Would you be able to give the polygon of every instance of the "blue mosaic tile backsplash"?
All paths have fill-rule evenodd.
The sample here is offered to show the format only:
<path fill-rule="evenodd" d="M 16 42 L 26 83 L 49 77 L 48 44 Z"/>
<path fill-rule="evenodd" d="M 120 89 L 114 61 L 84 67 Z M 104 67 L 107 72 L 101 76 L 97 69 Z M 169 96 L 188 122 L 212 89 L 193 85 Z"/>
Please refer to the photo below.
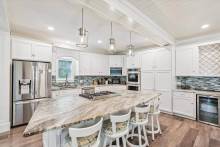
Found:
<path fill-rule="evenodd" d="M 177 88 L 186 89 L 202 90 L 213 91 L 220 91 L 220 77 L 176 77 L 177 87 Z"/>
<path fill-rule="evenodd" d="M 74 81 L 69 81 L 68 83 L 72 84 L 70 85 L 81 86 L 88 86 L 94 84 L 94 81 L 98 82 L 95 84 L 103 85 L 101 84 L 105 84 L 105 81 L 108 81 L 109 84 L 112 84 L 112 79 L 120 79 L 121 84 L 126 84 L 126 76 L 75 76 L 74 79 Z M 56 76 L 52 76 L 52 81 L 54 82 L 52 82 L 54 86 L 60 86 L 58 85 L 64 83 L 64 81 L 56 81 Z"/>

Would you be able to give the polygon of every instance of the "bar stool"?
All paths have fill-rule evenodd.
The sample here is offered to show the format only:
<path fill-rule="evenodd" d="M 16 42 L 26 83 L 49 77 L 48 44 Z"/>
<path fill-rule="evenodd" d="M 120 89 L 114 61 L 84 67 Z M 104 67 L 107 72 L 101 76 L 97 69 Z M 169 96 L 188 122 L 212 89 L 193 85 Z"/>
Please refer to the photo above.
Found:
<path fill-rule="evenodd" d="M 65 144 L 65 147 L 98 147 L 100 143 L 100 136 L 102 127 L 103 119 L 102 117 L 97 123 L 91 126 L 79 128 L 69 128 L 69 131 L 70 141 Z"/>
<path fill-rule="evenodd" d="M 104 133 L 105 137 L 104 143 L 104 147 L 106 147 L 107 143 L 107 140 L 110 139 L 110 146 L 112 146 L 112 141 L 115 140 L 116 140 L 116 143 L 117 147 L 120 147 L 119 139 L 122 138 L 123 144 L 124 147 L 126 147 L 126 136 L 128 135 L 129 131 L 129 124 L 131 112 L 131 110 L 129 110 L 129 112 L 125 114 L 123 114 L 111 115 L 109 120 L 104 121 L 103 126 Z"/>
<path fill-rule="evenodd" d="M 132 127 L 132 134 L 129 135 L 127 139 L 127 143 L 129 146 L 136 147 L 142 147 L 149 146 L 148 138 L 147 137 L 146 130 L 145 128 L 148 122 L 148 114 L 150 110 L 150 104 L 143 104 L 145 105 L 140 105 L 135 107 L 134 109 L 134 113 L 132 115 L 130 123 Z M 139 145 L 135 145 L 128 141 L 128 138 L 132 138 L 133 140 L 133 137 L 138 137 L 139 141 Z M 134 130 L 137 126 L 138 130 L 138 134 L 134 134 Z M 141 132 L 143 131 L 144 136 L 141 135 Z M 142 144 L 142 139 L 144 140 L 144 144 Z"/>
<path fill-rule="evenodd" d="M 155 134 L 159 133 L 162 134 L 162 133 L 159 121 L 159 116 L 160 112 L 159 107 L 159 97 L 158 97 L 153 100 L 152 101 L 150 109 L 149 117 L 151 121 L 150 127 L 148 128 L 147 129 L 147 133 L 153 134 L 152 135 L 152 140 L 156 139 L 155 138 Z M 156 118 L 156 125 L 155 127 L 154 121 Z M 155 129 L 156 126 L 156 131 Z M 151 131 L 150 129 L 151 127 Z"/>

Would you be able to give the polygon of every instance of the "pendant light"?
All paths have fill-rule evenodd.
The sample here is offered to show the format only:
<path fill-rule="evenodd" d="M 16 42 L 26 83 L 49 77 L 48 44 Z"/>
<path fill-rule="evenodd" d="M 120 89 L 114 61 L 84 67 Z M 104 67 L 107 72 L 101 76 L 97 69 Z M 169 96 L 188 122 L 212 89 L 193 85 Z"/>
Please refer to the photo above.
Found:
<path fill-rule="evenodd" d="M 111 24 L 111 36 L 109 40 L 110 41 L 109 44 L 110 42 L 109 47 L 110 51 L 114 51 L 116 48 L 116 44 L 115 46 L 116 43 L 115 38 L 114 40 L 112 33 L 113 35 L 112 30 L 112 21 Z"/>
<path fill-rule="evenodd" d="M 130 44 L 127 46 L 128 50 L 128 55 L 130 56 L 134 56 L 134 51 L 135 47 L 131 42 L 131 31 L 130 34 Z"/>
<path fill-rule="evenodd" d="M 84 48 L 88 47 L 88 32 L 84 27 L 84 10 L 82 7 L 82 24 L 81 28 L 78 29 L 79 33 L 79 34 L 76 45 L 77 47 Z"/>

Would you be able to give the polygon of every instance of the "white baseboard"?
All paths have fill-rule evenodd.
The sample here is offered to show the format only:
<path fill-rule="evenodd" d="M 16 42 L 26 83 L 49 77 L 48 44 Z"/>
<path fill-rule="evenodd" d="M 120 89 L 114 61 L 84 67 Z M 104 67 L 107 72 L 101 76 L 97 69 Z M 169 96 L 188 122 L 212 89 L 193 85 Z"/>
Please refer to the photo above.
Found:
<path fill-rule="evenodd" d="M 3 133 L 11 131 L 10 130 L 10 122 L 0 122 L 0 133 Z"/>

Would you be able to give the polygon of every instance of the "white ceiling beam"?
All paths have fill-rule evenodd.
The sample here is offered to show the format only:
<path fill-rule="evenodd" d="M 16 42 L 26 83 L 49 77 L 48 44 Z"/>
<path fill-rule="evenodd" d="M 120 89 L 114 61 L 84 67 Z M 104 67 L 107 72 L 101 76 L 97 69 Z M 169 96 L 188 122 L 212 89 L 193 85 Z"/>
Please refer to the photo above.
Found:
<path fill-rule="evenodd" d="M 88 8 L 93 10 L 99 15 L 108 20 L 113 21 L 120 24 L 127 29 L 136 32 L 145 38 L 146 38 L 155 44 L 162 46 L 169 44 L 174 44 L 175 42 L 174 38 L 159 26 L 155 23 L 148 17 L 145 15 L 139 10 L 127 1 L 125 0 L 66 0 L 73 4 L 77 2 Z M 132 18 L 133 19 L 133 23 L 128 22 L 128 18 Z M 110 10 L 110 7 L 113 7 L 115 9 L 114 11 Z"/>
<path fill-rule="evenodd" d="M 112 6 L 126 15 L 131 18 L 136 22 L 143 26 L 149 31 L 157 37 L 158 37 L 164 40 L 170 44 L 174 44 L 175 43 L 175 39 L 158 25 L 152 20 L 147 16 L 141 12 L 141 11 L 126 0 L 103 0 L 106 2 L 110 5 Z"/>

